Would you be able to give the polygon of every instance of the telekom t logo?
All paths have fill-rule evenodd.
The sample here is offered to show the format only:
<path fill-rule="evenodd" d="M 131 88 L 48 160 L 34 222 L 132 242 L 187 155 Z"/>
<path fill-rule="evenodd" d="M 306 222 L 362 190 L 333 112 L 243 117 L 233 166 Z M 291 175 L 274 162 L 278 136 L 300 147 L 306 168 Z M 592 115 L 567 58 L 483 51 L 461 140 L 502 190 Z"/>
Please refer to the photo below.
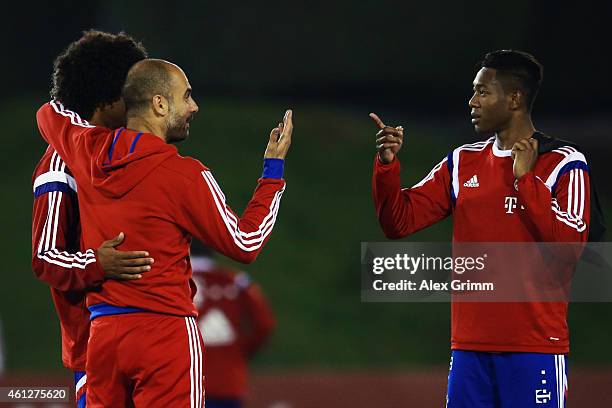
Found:
<path fill-rule="evenodd" d="M 505 198 L 505 205 L 504 205 L 507 214 L 512 214 L 514 209 L 517 207 L 517 197 L 507 196 Z"/>
<path fill-rule="evenodd" d="M 550 401 L 552 397 L 552 393 L 551 392 L 546 390 L 547 389 L 537 389 L 535 395 L 536 404 L 546 404 Z"/>

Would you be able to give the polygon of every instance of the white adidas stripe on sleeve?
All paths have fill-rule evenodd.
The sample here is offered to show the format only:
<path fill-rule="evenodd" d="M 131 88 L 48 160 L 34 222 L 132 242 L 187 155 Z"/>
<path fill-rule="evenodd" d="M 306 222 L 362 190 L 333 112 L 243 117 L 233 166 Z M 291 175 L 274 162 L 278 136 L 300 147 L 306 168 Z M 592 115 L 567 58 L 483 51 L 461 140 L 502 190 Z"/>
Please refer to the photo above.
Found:
<path fill-rule="evenodd" d="M 277 191 L 270 205 L 268 214 L 263 219 L 257 230 L 250 232 L 245 232 L 239 229 L 237 217 L 230 211 L 226 203 L 225 197 L 222 191 L 209 171 L 202 171 L 201 173 L 212 195 L 217 209 L 229 233 L 237 247 L 248 252 L 254 251 L 260 248 L 268 235 L 271 233 L 279 210 L 280 202 L 284 189 Z"/>

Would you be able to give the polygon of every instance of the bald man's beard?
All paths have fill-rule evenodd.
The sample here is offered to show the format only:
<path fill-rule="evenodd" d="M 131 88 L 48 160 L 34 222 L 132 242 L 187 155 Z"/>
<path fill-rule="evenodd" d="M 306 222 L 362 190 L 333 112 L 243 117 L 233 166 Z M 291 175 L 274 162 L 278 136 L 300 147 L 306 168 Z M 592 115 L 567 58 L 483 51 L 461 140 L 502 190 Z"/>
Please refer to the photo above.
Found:
<path fill-rule="evenodd" d="M 184 117 L 181 116 L 177 113 L 172 105 L 170 105 L 170 116 L 166 125 L 166 141 L 169 143 L 176 143 L 180 142 L 184 140 L 188 137 L 189 133 L 189 128 L 188 124 L 191 119 L 191 115 Z"/>

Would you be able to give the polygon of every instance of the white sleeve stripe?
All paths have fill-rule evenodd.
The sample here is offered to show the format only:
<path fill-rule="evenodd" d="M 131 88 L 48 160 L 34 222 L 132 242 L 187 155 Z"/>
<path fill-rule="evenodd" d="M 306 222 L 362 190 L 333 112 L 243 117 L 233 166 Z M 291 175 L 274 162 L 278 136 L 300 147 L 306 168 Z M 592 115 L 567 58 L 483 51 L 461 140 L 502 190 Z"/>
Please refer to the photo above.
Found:
<path fill-rule="evenodd" d="M 562 222 L 575 229 L 576 229 L 577 232 L 582 232 L 586 229 L 586 225 L 584 225 L 578 226 L 557 215 L 556 218 L 558 220 Z"/>
<path fill-rule="evenodd" d="M 79 252 L 72 254 L 65 251 L 60 252 L 56 248 L 60 209 L 63 192 L 49 192 L 47 218 L 44 225 L 39 243 L 37 255 L 38 258 L 52 264 L 58 265 L 65 268 L 77 268 L 84 269 L 87 265 L 96 261 L 95 254 L 92 249 L 88 249 L 85 253 Z M 59 161 L 55 164 L 59 165 Z"/>
<path fill-rule="evenodd" d="M 41 254 L 42 255 L 48 256 L 53 258 L 62 260 L 70 262 L 85 263 L 85 264 L 92 261 L 95 261 L 95 256 L 93 252 L 86 254 L 83 258 L 83 254 L 78 252 L 73 254 L 69 253 L 65 251 L 60 252 L 56 249 L 52 249 Z"/>
<path fill-rule="evenodd" d="M 551 151 L 561 154 L 566 157 L 570 154 L 566 151 L 561 150 L 557 149 Z"/>
<path fill-rule="evenodd" d="M 412 187 L 413 188 L 417 188 L 422 186 L 427 182 L 432 179 L 437 171 L 441 169 L 443 165 L 447 162 L 447 157 L 445 157 L 442 161 L 435 166 L 434 167 L 428 174 L 428 175 L 419 182 Z"/>
<path fill-rule="evenodd" d="M 230 210 L 226 203 L 225 197 L 216 181 L 210 172 L 206 172 L 208 178 L 211 182 L 214 187 L 216 191 L 222 198 L 224 204 L 225 210 L 229 218 L 230 223 L 235 230 L 243 237 L 248 238 L 261 234 L 261 232 L 264 228 L 273 214 L 272 212 L 268 213 L 264 218 L 261 223 L 258 227 L 258 230 L 248 233 L 246 233 L 236 228 L 238 221 L 236 217 Z M 270 209 L 274 206 L 277 199 L 276 195 L 272 201 Z"/>
<path fill-rule="evenodd" d="M 209 181 L 211 181 L 213 186 L 217 192 L 223 199 L 226 214 L 228 215 L 230 223 L 242 237 L 249 238 L 261 234 L 262 232 L 269 223 L 269 221 L 274 215 L 272 211 L 267 214 L 264 218 L 261 223 L 258 227 L 258 230 L 248 233 L 242 231 L 237 229 L 237 225 L 238 221 L 234 214 L 230 210 L 225 201 L 225 197 L 222 192 L 216 181 L 210 172 L 206 172 Z M 280 201 L 280 196 L 276 195 L 275 195 L 269 209 L 271 209 L 277 206 L 277 201 Z"/>
<path fill-rule="evenodd" d="M 575 170 L 571 170 L 574 174 L 574 201 L 572 209 L 572 213 L 577 216 L 577 215 L 579 211 L 579 200 L 580 196 L 579 193 L 580 189 L 579 182 L 580 184 L 579 176 L 578 172 Z"/>
<path fill-rule="evenodd" d="M 74 268 L 85 269 L 88 264 L 95 262 L 95 259 L 91 259 L 85 262 L 85 264 L 82 264 L 74 262 L 68 263 L 48 257 L 49 253 L 42 253 L 44 254 L 39 254 L 38 257 L 39 258 L 49 263 L 57 265 L 66 268 Z"/>
<path fill-rule="evenodd" d="M 54 166 L 54 162 L 55 162 L 57 156 L 58 156 L 56 151 L 54 151 L 51 159 L 50 164 L 49 171 L 53 171 L 55 170 Z"/>
<path fill-rule="evenodd" d="M 566 155 L 566 157 L 557 164 L 557 165 L 549 175 L 545 183 L 551 190 L 557 181 L 560 172 L 563 167 L 568 163 L 574 161 L 578 161 L 582 162 L 587 163 L 585 156 L 581 152 L 575 151 L 570 154 Z"/>
<path fill-rule="evenodd" d="M 58 198 L 57 199 L 54 217 L 54 223 L 52 239 L 51 248 L 55 248 L 56 247 L 57 237 L 57 232 L 59 224 L 59 220 L 60 208 L 63 195 L 61 191 L 56 194 L 58 194 Z"/>
<path fill-rule="evenodd" d="M 245 235 L 247 234 L 239 230 L 237 224 L 231 220 L 227 218 L 227 214 L 231 214 L 224 204 L 222 210 L 222 206 L 214 192 L 212 193 L 219 211 L 230 233 L 239 247 L 246 250 L 242 244 L 260 243 L 254 248 L 249 250 L 253 250 L 259 248 L 267 236 L 271 231 L 274 224 L 283 190 L 281 190 L 275 194 L 275 196 L 270 206 L 270 212 L 266 218 L 271 214 L 273 218 L 264 226 L 262 231 L 262 225 L 260 225 L 260 230 L 256 231 L 255 234 L 264 234 L 260 237 L 252 240 L 244 240 L 241 235 Z M 210 189 L 211 187 L 209 179 L 206 179 Z M 239 236 L 235 236 L 237 232 Z M 253 235 L 252 233 L 248 235 Z"/>
<path fill-rule="evenodd" d="M 579 210 L 577 216 L 582 219 L 583 215 L 584 215 L 585 197 L 585 186 L 584 173 L 581 169 L 578 173 L 580 177 L 580 194 L 581 200 Z"/>
<path fill-rule="evenodd" d="M 82 120 L 78 114 L 69 110 L 65 110 L 63 105 L 54 101 L 50 101 L 50 105 L 52 106 L 56 113 L 60 114 L 62 116 L 69 118 L 72 124 L 75 125 L 87 128 L 92 128 L 95 127 L 91 125 L 86 121 Z"/>
<path fill-rule="evenodd" d="M 574 216 L 567 212 L 563 212 L 559 207 L 556 201 L 554 199 L 552 208 L 556 215 L 556 218 L 564 223 L 580 232 L 585 231 L 586 225 L 582 219 L 574 217 Z"/>
<path fill-rule="evenodd" d="M 220 215 L 224 222 L 237 247 L 248 252 L 256 250 L 261 247 L 266 237 L 272 230 L 278 211 L 280 201 L 284 188 L 276 192 L 273 200 L 268 210 L 272 213 L 272 218 L 262 230 L 257 232 L 263 234 L 260 238 L 252 240 L 244 240 L 240 235 L 237 224 L 233 228 L 227 215 L 228 211 L 225 207 L 225 202 L 218 197 L 214 187 L 208 177 L 207 172 L 202 171 L 202 175 L 210 190 Z M 245 245 L 258 242 L 257 244 L 251 247 L 246 247 Z"/>
<path fill-rule="evenodd" d="M 213 186 L 216 186 L 216 190 L 218 194 L 221 198 L 224 203 L 226 202 L 226 198 L 223 192 L 216 182 L 210 171 L 206 171 L 201 173 L 206 176 L 213 184 Z"/>
<path fill-rule="evenodd" d="M 48 214 L 48 218 L 46 228 L 46 232 L 44 236 L 45 241 L 44 242 L 44 250 L 46 251 L 49 249 L 50 237 L 53 226 L 54 213 L 56 196 L 57 192 L 52 192 L 50 198 L 50 202 L 48 202 L 49 210 Z"/>
<path fill-rule="evenodd" d="M 63 171 L 57 171 L 53 170 L 42 174 L 36 177 L 33 187 L 33 191 L 36 191 L 36 188 L 47 183 L 54 182 L 58 182 L 62 183 L 67 184 L 69 188 L 76 192 L 77 192 L 77 185 L 75 180 L 72 176 L 68 174 Z"/>
<path fill-rule="evenodd" d="M 55 250 L 50 250 L 40 255 L 47 256 L 54 259 L 69 262 L 75 264 L 87 265 L 88 264 L 96 261 L 95 256 L 92 255 L 85 258 L 80 258 L 73 254 L 68 256 L 63 255 L 59 253 Z"/>
<path fill-rule="evenodd" d="M 209 183 L 209 187 L 212 186 L 216 193 L 221 199 L 223 203 L 224 210 L 228 218 L 230 224 L 234 230 L 237 230 L 237 220 L 236 218 L 227 207 L 225 197 L 223 193 L 210 172 L 203 172 L 204 177 L 206 177 Z M 270 214 L 268 214 L 262 223 L 254 233 L 250 233 L 247 237 L 261 234 L 261 225 L 264 224 Z"/>
<path fill-rule="evenodd" d="M 49 223 L 51 207 L 50 202 L 51 198 L 54 193 L 52 191 L 47 198 L 47 216 L 45 220 L 45 223 L 42 230 L 37 253 L 41 253 L 43 251 L 43 247 L 45 240 L 46 231 Z"/>
<path fill-rule="evenodd" d="M 44 257 L 53 258 L 54 260 L 67 262 L 73 265 L 80 267 L 84 267 L 89 264 L 96 261 L 95 256 L 91 255 L 81 258 L 73 254 L 64 253 L 67 255 L 64 255 L 53 249 L 37 255 L 40 257 Z"/>
<path fill-rule="evenodd" d="M 60 251 L 56 248 L 49 251 L 51 251 L 59 255 L 71 256 L 73 255 L 77 257 L 84 258 L 82 257 L 86 258 L 95 257 L 95 253 L 92 249 L 88 249 L 85 253 L 81 252 L 69 253 L 66 251 Z"/>
<path fill-rule="evenodd" d="M 572 222 L 567 219 L 567 215 L 565 213 L 561 213 L 556 210 L 554 210 L 556 214 L 556 219 L 575 229 L 579 232 L 583 232 L 586 228 L 586 224 L 582 223 L 578 224 Z"/>
<path fill-rule="evenodd" d="M 573 206 L 572 208 L 574 201 L 573 202 L 574 181 L 574 172 L 573 170 L 569 172 L 568 194 L 567 201 L 567 205 L 566 207 L 568 214 L 573 214 Z"/>
<path fill-rule="evenodd" d="M 568 211 L 562 211 L 562 210 L 555 199 L 553 199 L 552 204 L 552 209 L 558 214 L 568 219 L 577 223 L 584 223 L 584 221 Z"/>
<path fill-rule="evenodd" d="M 578 169 L 570 170 L 570 177 L 568 187 L 568 201 L 567 212 L 575 219 L 582 219 L 584 211 L 585 192 L 584 185 L 584 175 L 582 170 Z"/>

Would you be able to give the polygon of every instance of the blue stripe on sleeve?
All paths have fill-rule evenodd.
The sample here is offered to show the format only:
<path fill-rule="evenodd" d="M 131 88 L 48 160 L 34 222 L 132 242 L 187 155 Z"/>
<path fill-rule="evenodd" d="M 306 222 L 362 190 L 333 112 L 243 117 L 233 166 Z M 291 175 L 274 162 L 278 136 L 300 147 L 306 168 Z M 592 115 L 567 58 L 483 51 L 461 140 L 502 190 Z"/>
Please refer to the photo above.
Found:
<path fill-rule="evenodd" d="M 262 177 L 263 178 L 282 179 L 284 172 L 284 160 L 276 158 L 265 158 L 264 161 L 264 165 Z"/>
<path fill-rule="evenodd" d="M 35 189 L 34 193 L 35 199 L 42 195 L 51 192 L 57 192 L 74 193 L 74 192 L 67 183 L 60 182 L 56 181 L 57 182 L 51 182 L 43 184 L 39 186 Z"/>
<path fill-rule="evenodd" d="M 554 196 L 557 186 L 558 182 L 563 175 L 575 169 L 580 169 L 588 172 L 589 170 L 587 163 L 579 160 L 575 160 L 567 163 L 561 168 L 554 183 L 552 187 L 551 192 Z"/>

